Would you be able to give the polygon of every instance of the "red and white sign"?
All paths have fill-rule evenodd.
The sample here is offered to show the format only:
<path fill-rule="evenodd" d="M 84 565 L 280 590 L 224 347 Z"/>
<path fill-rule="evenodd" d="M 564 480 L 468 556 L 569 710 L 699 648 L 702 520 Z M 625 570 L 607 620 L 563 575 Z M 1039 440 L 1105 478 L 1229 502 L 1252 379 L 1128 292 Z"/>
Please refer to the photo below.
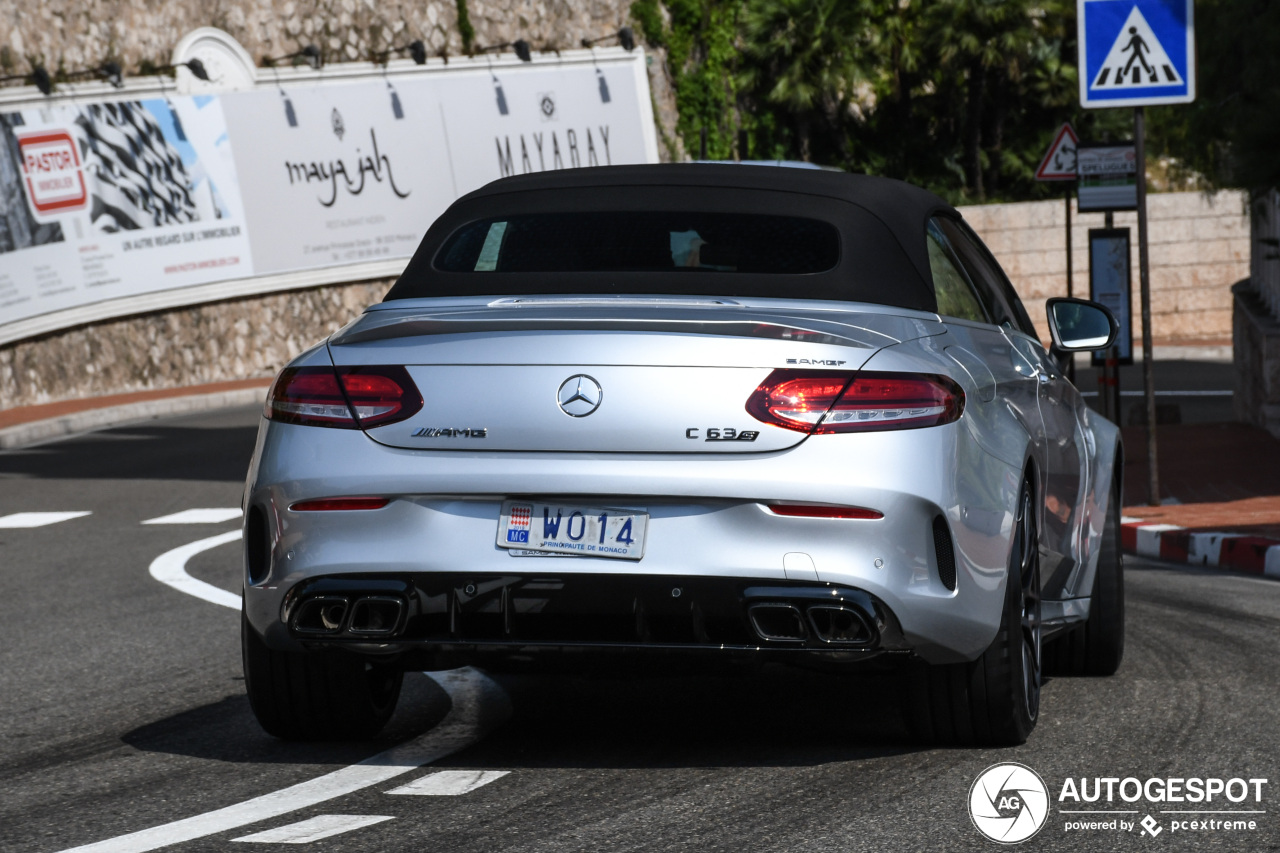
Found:
<path fill-rule="evenodd" d="M 1034 176 L 1037 181 L 1065 181 L 1077 179 L 1077 157 L 1078 139 L 1070 123 L 1063 123 Z"/>
<path fill-rule="evenodd" d="M 49 131 L 17 137 L 28 195 L 37 219 L 45 219 L 84 209 L 88 201 L 88 192 L 78 151 L 73 137 L 65 131 Z"/>

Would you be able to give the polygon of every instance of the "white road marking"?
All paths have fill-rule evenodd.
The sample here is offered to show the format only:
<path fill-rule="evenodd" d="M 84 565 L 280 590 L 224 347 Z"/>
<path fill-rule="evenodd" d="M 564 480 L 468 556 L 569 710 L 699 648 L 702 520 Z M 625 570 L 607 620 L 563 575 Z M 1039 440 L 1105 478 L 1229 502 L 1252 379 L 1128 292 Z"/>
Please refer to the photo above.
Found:
<path fill-rule="evenodd" d="M 194 508 L 171 514 L 146 520 L 140 523 L 147 525 L 166 524 L 215 524 L 240 518 L 243 514 L 239 508 Z"/>
<path fill-rule="evenodd" d="M 481 671 L 468 667 L 451 671 L 424 673 L 438 683 L 451 700 L 450 710 L 437 726 L 413 739 L 375 755 L 359 763 L 292 786 L 221 809 L 68 850 L 61 853 L 141 853 L 229 831 L 280 816 L 383 783 L 473 745 L 510 713 L 509 700 L 501 688 Z M 149 568 L 152 576 L 178 590 L 233 609 L 241 608 L 241 597 L 189 577 L 184 564 L 194 555 L 240 538 L 240 531 L 234 531 L 176 548 L 158 557 Z"/>
<path fill-rule="evenodd" d="M 392 816 L 358 815 L 320 815 L 315 817 L 282 827 L 232 839 L 237 842 L 299 844 L 304 844 L 393 819 Z"/>
<path fill-rule="evenodd" d="M 67 850 L 61 853 L 140 853 L 229 831 L 274 818 L 382 783 L 466 748 L 482 738 L 499 720 L 490 712 L 496 707 L 507 711 L 507 698 L 499 686 L 480 671 L 468 668 L 427 674 L 443 688 L 451 699 L 451 710 L 436 727 L 412 740 L 387 750 L 361 762 L 305 782 L 221 809 L 104 841 Z"/>
<path fill-rule="evenodd" d="M 151 563 L 149 571 L 153 578 L 175 589 L 212 603 L 238 610 L 243 606 L 241 596 L 199 580 L 189 575 L 186 570 L 186 564 L 194 555 L 241 538 L 241 531 L 235 530 L 185 545 L 162 554 Z"/>
<path fill-rule="evenodd" d="M 40 527 L 90 515 L 91 511 L 74 511 L 70 512 L 21 512 L 0 517 L 0 528 L 31 528 Z"/>
<path fill-rule="evenodd" d="M 511 771 L 475 770 L 447 770 L 433 773 L 386 792 L 393 795 L 454 796 L 466 794 L 507 775 Z"/>

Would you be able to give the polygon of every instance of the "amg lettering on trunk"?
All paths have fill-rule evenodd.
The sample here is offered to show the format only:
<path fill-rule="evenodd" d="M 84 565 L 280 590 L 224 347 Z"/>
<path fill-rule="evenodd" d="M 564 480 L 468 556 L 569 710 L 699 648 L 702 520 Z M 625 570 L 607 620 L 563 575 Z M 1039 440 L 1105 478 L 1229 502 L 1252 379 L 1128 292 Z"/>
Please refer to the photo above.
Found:
<path fill-rule="evenodd" d="M 446 428 L 424 427 L 416 430 L 410 435 L 414 437 L 449 437 L 453 438 L 464 437 L 482 439 L 487 436 L 487 428 Z"/>

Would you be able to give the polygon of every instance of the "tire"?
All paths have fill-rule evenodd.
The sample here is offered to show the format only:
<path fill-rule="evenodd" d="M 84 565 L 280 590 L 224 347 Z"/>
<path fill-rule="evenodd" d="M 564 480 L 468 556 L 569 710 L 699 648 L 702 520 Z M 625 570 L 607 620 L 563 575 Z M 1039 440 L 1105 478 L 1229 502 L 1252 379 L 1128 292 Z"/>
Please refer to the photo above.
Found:
<path fill-rule="evenodd" d="M 372 738 L 383 728 L 394 712 L 403 682 L 403 672 L 368 662 L 359 656 L 342 650 L 279 652 L 269 648 L 250 625 L 242 611 L 242 652 L 245 683 L 252 710 L 263 729 L 273 736 L 288 740 L 359 740 Z"/>
<path fill-rule="evenodd" d="M 955 745 L 1011 746 L 1025 743 L 1038 719 L 1040 699 L 1042 647 L 1038 532 L 1031 483 L 1026 482 L 1020 495 L 1001 622 L 992 644 L 976 661 L 958 664 L 922 665 L 908 676 L 907 719 L 913 735 L 930 743 Z"/>
<path fill-rule="evenodd" d="M 1100 545 L 1098 564 L 1091 593 L 1090 615 L 1085 623 L 1064 636 L 1058 637 L 1046 645 L 1046 668 L 1052 675 L 1071 676 L 1111 676 L 1118 670 L 1124 654 L 1125 612 L 1123 558 L 1120 540 L 1120 497 L 1118 484 L 1113 482 Z"/>

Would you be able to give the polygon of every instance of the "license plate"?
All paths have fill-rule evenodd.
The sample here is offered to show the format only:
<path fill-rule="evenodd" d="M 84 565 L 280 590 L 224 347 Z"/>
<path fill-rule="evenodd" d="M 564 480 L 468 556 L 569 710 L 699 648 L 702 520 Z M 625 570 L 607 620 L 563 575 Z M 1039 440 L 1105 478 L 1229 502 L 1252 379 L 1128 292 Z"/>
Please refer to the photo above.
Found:
<path fill-rule="evenodd" d="M 560 504 L 548 502 L 508 500 L 503 503 L 497 531 L 497 546 L 515 552 L 572 555 L 619 559 L 638 560 L 643 556 L 648 514 L 637 510 Z"/>

